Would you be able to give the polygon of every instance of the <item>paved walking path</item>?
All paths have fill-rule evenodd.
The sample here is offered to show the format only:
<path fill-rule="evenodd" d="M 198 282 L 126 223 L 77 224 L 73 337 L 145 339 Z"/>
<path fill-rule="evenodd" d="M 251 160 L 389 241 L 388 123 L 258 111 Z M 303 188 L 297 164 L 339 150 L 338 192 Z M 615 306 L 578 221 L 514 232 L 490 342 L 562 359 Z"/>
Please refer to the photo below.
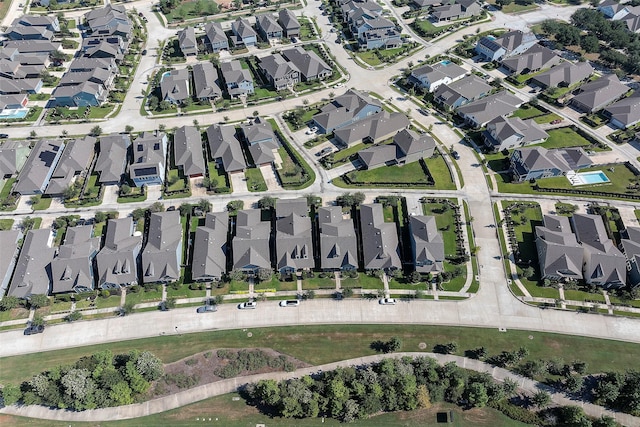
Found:
<path fill-rule="evenodd" d="M 339 367 L 356 366 L 375 363 L 387 358 L 414 357 L 430 357 L 436 359 L 440 365 L 454 361 L 459 367 L 479 372 L 489 373 L 495 380 L 502 382 L 508 378 L 516 382 L 521 392 L 531 395 L 540 390 L 550 392 L 553 404 L 581 406 L 587 415 L 594 417 L 605 415 L 615 418 L 617 422 L 629 427 L 640 427 L 640 418 L 626 414 L 614 412 L 593 404 L 574 400 L 546 385 L 480 361 L 459 356 L 438 354 L 425 352 L 406 352 L 402 353 L 369 356 L 299 369 L 293 372 L 275 372 L 245 376 L 206 384 L 160 398 L 137 404 L 77 412 L 54 409 L 36 405 L 22 406 L 9 406 L 0 409 L 0 413 L 42 419 L 70 422 L 101 422 L 116 419 L 131 419 L 160 413 L 209 398 L 237 391 L 246 384 L 265 379 L 284 380 L 312 374 L 323 371 L 330 371 Z"/>

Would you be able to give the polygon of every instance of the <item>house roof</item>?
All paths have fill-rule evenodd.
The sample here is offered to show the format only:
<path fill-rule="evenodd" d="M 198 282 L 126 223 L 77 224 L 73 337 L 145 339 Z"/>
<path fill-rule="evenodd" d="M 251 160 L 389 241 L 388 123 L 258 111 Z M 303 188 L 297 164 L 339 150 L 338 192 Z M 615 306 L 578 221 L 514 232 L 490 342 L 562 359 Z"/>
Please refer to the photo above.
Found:
<path fill-rule="evenodd" d="M 352 218 L 344 218 L 342 208 L 338 206 L 330 206 L 328 207 L 320 207 L 317 212 L 318 218 L 320 238 L 320 261 L 322 269 L 331 269 L 354 268 L 358 268 L 357 247 L 357 239 Z"/>
<path fill-rule="evenodd" d="M 640 121 L 640 92 L 634 92 L 634 95 L 622 99 L 612 104 L 605 108 L 606 113 L 610 114 L 611 118 L 618 121 L 626 126 L 632 125 Z"/>
<path fill-rule="evenodd" d="M 142 245 L 142 235 L 134 233 L 133 220 L 130 216 L 125 218 L 108 220 L 104 245 L 96 257 L 96 261 L 98 277 L 98 284 L 111 283 L 121 285 L 127 285 L 138 281 L 138 257 L 140 249 Z"/>
<path fill-rule="evenodd" d="M 269 13 L 264 13 L 266 14 L 261 14 L 256 16 L 256 22 L 264 32 L 268 33 L 281 32 L 282 28 L 276 19 L 273 15 Z"/>
<path fill-rule="evenodd" d="M 20 39 L 24 37 L 39 36 L 43 39 L 51 40 L 55 34 L 45 27 L 31 26 L 19 25 L 8 28 L 6 32 L 9 38 L 16 39 Z"/>
<path fill-rule="evenodd" d="M 231 84 L 240 84 L 244 82 L 249 82 L 253 83 L 253 79 L 249 70 L 243 69 L 239 61 L 233 59 L 232 61 L 220 64 L 220 69 L 222 73 L 227 86 Z M 229 89 L 230 94 L 232 95 L 239 91 L 234 89 Z"/>
<path fill-rule="evenodd" d="M 366 148 L 358 152 L 358 156 L 368 169 L 396 159 L 396 146 L 392 144 L 386 144 L 384 145 L 377 145 Z"/>
<path fill-rule="evenodd" d="M 186 27 L 178 32 L 178 39 L 180 48 L 194 48 L 197 46 L 196 42 L 195 29 L 192 27 Z"/>
<path fill-rule="evenodd" d="M 179 211 L 171 211 L 167 212 L 152 213 L 149 218 L 149 223 L 147 241 L 142 254 L 142 274 L 144 282 L 147 283 L 168 280 L 177 280 L 180 276 L 180 270 L 182 247 L 182 228 Z"/>
<path fill-rule="evenodd" d="M 638 11 L 634 13 L 632 12 L 628 14 L 621 19 L 626 25 L 629 31 L 635 33 L 637 33 L 640 29 L 640 11 Z"/>
<path fill-rule="evenodd" d="M 252 268 L 271 268 L 271 260 L 269 242 L 271 231 L 270 222 L 261 220 L 261 211 L 256 209 L 238 211 L 236 221 L 236 234 L 233 239 L 233 269 Z"/>
<path fill-rule="evenodd" d="M 99 83 L 106 87 L 108 80 L 115 74 L 111 71 L 103 68 L 95 68 L 89 71 L 73 72 L 68 72 L 63 75 L 59 83 L 59 86 L 67 86 L 80 85 L 88 81 L 95 83 Z"/>
<path fill-rule="evenodd" d="M 398 147 L 403 155 L 406 156 L 425 151 L 434 149 L 436 145 L 435 140 L 427 134 L 418 135 L 415 131 L 408 129 L 403 129 L 394 136 L 393 140 L 394 144 Z"/>
<path fill-rule="evenodd" d="M 439 20 L 446 19 L 459 16 L 462 12 L 462 5 L 456 3 L 448 4 L 440 6 L 437 6 L 432 9 L 431 15 L 435 18 Z"/>
<path fill-rule="evenodd" d="M 119 182 L 124 171 L 126 166 L 127 148 L 131 143 L 129 136 L 122 134 L 113 134 L 100 137 L 99 144 L 99 153 L 94 168 L 94 172 L 100 173 L 99 182 Z"/>
<path fill-rule="evenodd" d="M 464 117 L 472 117 L 476 123 L 480 124 L 481 126 L 497 117 L 509 115 L 521 105 L 523 101 L 506 91 L 501 92 L 485 97 L 462 106 L 457 109 L 458 114 Z"/>
<path fill-rule="evenodd" d="M 205 25 L 205 32 L 206 36 L 211 44 L 228 43 L 227 37 L 222 28 L 221 24 L 217 22 L 210 22 Z"/>
<path fill-rule="evenodd" d="M 163 77 L 160 84 L 162 97 L 164 99 L 169 97 L 175 100 L 180 101 L 188 98 L 190 93 L 189 90 L 189 72 L 187 69 L 171 70 L 169 74 Z"/>
<path fill-rule="evenodd" d="M 50 53 L 60 49 L 62 43 L 56 42 L 52 42 L 48 40 L 15 40 L 11 41 L 4 42 L 4 49 L 17 49 L 18 52 L 23 54 L 28 53 Z"/>
<path fill-rule="evenodd" d="M 101 68 L 109 70 L 116 71 L 118 67 L 114 58 L 95 58 L 81 57 L 79 58 L 75 58 L 71 63 L 69 67 L 69 72 L 84 71 L 89 71 L 97 68 Z"/>
<path fill-rule="evenodd" d="M 89 167 L 95 151 L 96 138 L 88 135 L 81 139 L 74 139 L 66 144 L 56 167 L 52 175 L 45 192 L 47 194 L 62 194 L 72 181 L 73 177 L 84 171 Z"/>
<path fill-rule="evenodd" d="M 343 94 L 336 98 L 328 104 L 322 107 L 320 112 L 313 116 L 313 119 L 325 129 L 332 129 L 350 121 L 363 109 L 368 106 L 374 106 L 379 112 L 382 108 L 381 103 L 367 94 L 353 89 L 349 89 Z"/>
<path fill-rule="evenodd" d="M 194 83 L 195 98 L 218 98 L 222 97 L 222 91 L 218 84 L 218 73 L 214 66 L 209 61 L 204 63 L 200 63 L 194 64 L 192 70 Z"/>
<path fill-rule="evenodd" d="M 17 181 L 14 187 L 13 191 L 22 194 L 32 194 L 43 190 L 48 178 L 55 167 L 59 158 L 60 153 L 64 148 L 65 144 L 61 141 L 43 139 L 38 141 L 32 150 L 22 170 L 18 176 Z"/>
<path fill-rule="evenodd" d="M 46 295 L 49 293 L 50 279 L 50 263 L 54 256 L 55 250 L 52 246 L 52 237 L 51 229 L 39 229 L 27 231 L 24 241 L 15 269 L 7 295 L 14 296 L 20 298 L 25 298 L 35 294 L 42 294 Z"/>
<path fill-rule="evenodd" d="M 241 18 L 237 18 L 232 24 L 232 28 L 233 32 L 243 39 L 249 37 L 253 36 L 253 37 L 257 36 L 255 31 L 247 20 Z"/>
<path fill-rule="evenodd" d="M 166 160 L 165 143 L 166 145 L 166 135 L 163 133 L 143 132 L 133 143 L 133 159 L 129 169 L 133 179 L 135 177 L 149 175 L 149 170 L 153 170 L 152 174 L 157 174 L 161 168 L 160 166 L 165 164 Z"/>
<path fill-rule="evenodd" d="M 330 66 L 324 61 L 313 51 L 306 51 L 300 46 L 296 46 L 296 47 L 282 51 L 282 55 L 296 67 L 305 78 L 313 78 L 324 72 L 331 72 L 332 70 Z"/>
<path fill-rule="evenodd" d="M 502 60 L 502 65 L 516 73 L 520 73 L 526 70 L 537 70 L 550 67 L 557 64 L 561 61 L 560 57 L 556 55 L 553 51 L 539 44 L 535 44 L 520 55 L 513 56 Z"/>
<path fill-rule="evenodd" d="M 311 268 L 314 266 L 313 246 L 311 231 L 311 221 L 307 215 L 301 216 L 295 213 L 292 213 L 276 220 L 276 239 L 277 269 L 290 268 L 296 269 Z"/>
<path fill-rule="evenodd" d="M 259 65 L 260 69 L 264 71 L 268 76 L 274 80 L 278 80 L 295 73 L 299 73 L 298 68 L 293 63 L 289 62 L 279 53 L 275 53 L 261 58 Z"/>
<path fill-rule="evenodd" d="M 306 198 L 297 198 L 293 199 L 276 199 L 276 218 L 281 218 L 289 215 L 293 213 L 299 216 L 309 216 L 309 209 Z"/>
<path fill-rule="evenodd" d="M 213 159 L 221 158 L 223 167 L 226 173 L 232 172 L 241 171 L 246 169 L 246 164 L 240 143 L 235 134 L 235 127 L 231 125 L 214 125 L 209 126 L 206 132 L 211 155 Z"/>
<path fill-rule="evenodd" d="M 240 126 L 246 139 L 248 143 L 252 145 L 257 143 L 268 142 L 272 141 L 276 143 L 277 139 L 273 130 L 270 123 L 264 120 L 257 118 L 251 123 L 245 123 Z"/>
<path fill-rule="evenodd" d="M 509 31 L 494 39 L 493 42 L 503 48 L 508 52 L 510 52 L 523 44 L 536 40 L 536 36 L 531 32 L 523 32 L 520 30 L 515 30 L 513 31 Z M 484 38 L 480 40 L 484 40 Z"/>
<path fill-rule="evenodd" d="M 395 112 L 391 113 L 384 111 L 373 115 L 349 125 L 336 129 L 334 132 L 335 137 L 347 144 L 350 144 L 362 140 L 367 137 L 376 142 L 380 138 L 408 127 L 410 123 L 407 117 L 402 113 Z"/>
<path fill-rule="evenodd" d="M 575 63 L 563 62 L 547 71 L 539 74 L 532 78 L 533 81 L 538 82 L 547 87 L 556 87 L 561 84 L 568 86 L 588 78 L 594 71 L 588 61 Z"/>
<path fill-rule="evenodd" d="M 88 226 L 69 227 L 66 231 L 64 243 L 58 249 L 57 254 L 51 262 L 52 286 L 52 293 L 60 293 L 73 291 L 76 287 L 94 289 L 93 276 L 93 267 L 92 262 L 93 258 L 97 253 L 100 247 L 100 237 L 92 237 L 93 231 L 93 226 L 87 225 Z"/>
<path fill-rule="evenodd" d="M 495 142 L 499 144 L 516 134 L 522 138 L 520 142 L 523 145 L 548 138 L 550 136 L 532 119 L 525 121 L 517 117 L 506 118 L 502 117 L 498 117 L 487 123 L 487 131 L 492 133 L 492 140 L 495 132 Z"/>
<path fill-rule="evenodd" d="M 591 160 L 581 148 L 574 148 L 547 150 L 545 147 L 526 147 L 517 149 L 513 152 L 519 152 L 522 160 L 519 166 L 524 167 L 527 172 L 532 171 L 550 169 L 556 169 L 565 173 L 577 169 L 586 167 L 592 164 Z"/>
<path fill-rule="evenodd" d="M 360 210 L 361 229 L 364 265 L 364 269 L 398 269 L 402 267 L 400 256 L 399 242 L 395 223 L 385 222 L 382 205 L 377 204 L 367 204 L 361 205 Z"/>
<path fill-rule="evenodd" d="M 20 247 L 19 245 L 20 241 L 23 237 L 23 233 L 19 230 L 2 230 L 0 233 L 0 292 L 4 293 L 6 289 L 2 283 L 4 280 L 8 280 L 11 276 L 15 267 L 15 262 L 18 255 Z M 10 283 L 6 283 L 7 286 Z"/>
<path fill-rule="evenodd" d="M 414 248 L 413 257 L 416 269 L 422 272 L 436 272 L 444 270 L 443 263 L 445 258 L 443 238 L 439 232 L 436 223 L 436 218 L 433 216 L 415 215 L 409 217 L 409 224 L 412 242 L 412 247 Z"/>
<path fill-rule="evenodd" d="M 57 23 L 58 20 L 56 16 L 42 15 L 24 15 L 12 21 L 12 26 L 16 26 L 20 25 L 25 26 L 44 27 L 51 26 L 55 27 L 58 26 Z"/>
<path fill-rule="evenodd" d="M 207 213 L 205 221 L 205 225 L 197 228 L 195 234 L 192 265 L 192 277 L 196 280 L 211 278 L 220 278 L 226 271 L 226 257 L 228 249 L 227 238 L 229 230 L 229 216 L 227 212 L 219 213 Z"/>
<path fill-rule="evenodd" d="M 54 98 L 73 98 L 78 96 L 83 93 L 94 96 L 98 101 L 103 101 L 105 97 L 104 92 L 100 84 L 88 81 L 83 81 L 85 82 L 79 84 L 67 86 L 57 86 L 54 90 L 51 96 Z"/>
<path fill-rule="evenodd" d="M 200 175 L 204 174 L 206 169 L 203 154 L 203 149 L 200 131 L 194 126 L 182 126 L 175 131 L 174 136 L 173 146 L 175 165 L 182 168 L 185 176 Z"/>
<path fill-rule="evenodd" d="M 301 27 L 294 13 L 287 9 L 281 9 L 278 13 L 278 21 L 282 28 L 286 30 L 297 29 Z"/>
<path fill-rule="evenodd" d="M 543 219 L 544 226 L 535 226 L 536 243 L 542 276 L 564 277 L 568 278 L 581 279 L 582 275 L 583 249 L 577 242 L 575 236 L 572 232 L 568 217 L 563 216 L 549 215 L 545 215 Z"/>
<path fill-rule="evenodd" d="M 572 98 L 571 102 L 576 102 L 587 107 L 590 110 L 594 110 L 604 106 L 618 99 L 628 91 L 629 87 L 621 83 L 615 74 L 609 74 L 598 78 L 597 80 L 585 84 L 580 87 L 579 93 Z"/>
<path fill-rule="evenodd" d="M 278 147 L 276 142 L 272 141 L 268 141 L 263 143 L 250 145 L 248 147 L 249 153 L 253 161 L 254 165 L 260 165 L 275 162 L 275 157 L 272 151 Z"/>
<path fill-rule="evenodd" d="M 0 176 L 13 175 L 19 171 L 30 151 L 28 142 L 24 141 L 6 141 L 0 145 Z"/>

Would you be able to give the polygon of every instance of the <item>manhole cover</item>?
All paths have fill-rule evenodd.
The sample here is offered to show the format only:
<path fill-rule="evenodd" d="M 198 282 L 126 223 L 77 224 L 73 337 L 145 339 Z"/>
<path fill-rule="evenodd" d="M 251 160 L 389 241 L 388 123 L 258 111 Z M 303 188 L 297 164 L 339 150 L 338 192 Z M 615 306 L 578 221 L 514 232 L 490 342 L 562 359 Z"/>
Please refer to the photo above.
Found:
<path fill-rule="evenodd" d="M 418 348 L 422 350 L 426 349 L 426 343 L 422 342 L 420 342 L 418 346 L 420 347 Z"/>
<path fill-rule="evenodd" d="M 529 335 L 528 338 L 529 340 L 533 340 L 534 337 L 531 335 Z"/>
<path fill-rule="evenodd" d="M 248 332 L 247 335 L 247 337 L 251 338 L 252 337 L 252 333 L 250 332 Z"/>

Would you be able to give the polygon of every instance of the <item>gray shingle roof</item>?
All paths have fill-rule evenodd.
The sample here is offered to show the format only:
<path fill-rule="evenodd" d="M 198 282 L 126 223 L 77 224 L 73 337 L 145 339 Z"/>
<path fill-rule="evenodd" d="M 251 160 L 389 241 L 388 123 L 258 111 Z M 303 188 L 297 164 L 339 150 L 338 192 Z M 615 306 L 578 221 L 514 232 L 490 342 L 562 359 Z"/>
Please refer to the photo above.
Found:
<path fill-rule="evenodd" d="M 235 127 L 231 125 L 217 125 L 213 124 L 206 130 L 211 158 L 216 159 L 221 158 L 223 167 L 226 173 L 246 170 L 246 164 L 240 143 L 235 134 Z"/>
<path fill-rule="evenodd" d="M 218 73 L 214 66 L 209 61 L 204 63 L 200 63 L 194 64 L 192 70 L 194 82 L 194 90 L 196 98 L 218 98 L 222 97 L 222 91 L 218 84 Z"/>
<path fill-rule="evenodd" d="M 140 250 L 142 245 L 142 235 L 134 232 L 132 217 L 127 218 L 108 220 L 104 245 L 96 257 L 96 261 L 98 277 L 97 283 L 99 287 L 106 284 L 125 286 L 138 282 L 138 267 Z"/>
<path fill-rule="evenodd" d="M 397 152 L 396 146 L 392 144 L 388 144 L 384 145 L 377 145 L 366 148 L 358 152 L 358 156 L 368 169 L 370 169 L 376 166 L 395 160 Z"/>
<path fill-rule="evenodd" d="M 300 25 L 294 13 L 287 9 L 282 8 L 278 13 L 278 21 L 284 30 L 299 29 Z"/>
<path fill-rule="evenodd" d="M 76 291 L 81 292 L 94 289 L 93 274 L 93 259 L 97 253 L 100 247 L 100 237 L 92 237 L 93 227 L 89 225 L 85 226 L 69 227 L 66 231 L 64 244 L 59 247 L 57 255 L 51 262 L 52 284 L 52 293 L 60 293 Z"/>
<path fill-rule="evenodd" d="M 32 150 L 21 172 L 18 176 L 17 181 L 14 187 L 13 191 L 26 195 L 29 194 L 36 194 L 44 191 L 50 175 L 55 168 L 58 162 L 65 145 L 62 141 L 44 140 L 40 140 Z"/>
<path fill-rule="evenodd" d="M 502 117 L 498 117 L 487 123 L 487 131 L 493 134 L 495 131 L 495 139 L 490 139 L 498 145 L 514 135 L 520 135 L 522 139 L 519 141 L 521 145 L 525 145 L 548 138 L 548 134 L 532 119 L 524 121 L 517 117 L 506 118 Z"/>
<path fill-rule="evenodd" d="M 229 228 L 229 216 L 227 212 L 220 213 L 209 213 L 207 214 L 204 226 L 199 226 L 196 230 L 194 244 L 192 266 L 192 276 L 194 280 L 211 280 L 220 279 L 226 271 L 226 257 L 228 249 L 227 239 Z"/>
<path fill-rule="evenodd" d="M 78 175 L 90 166 L 91 159 L 93 159 L 96 141 L 96 138 L 88 135 L 81 139 L 75 139 L 67 143 L 64 149 L 45 192 L 47 194 L 62 194 L 71 183 L 74 176 Z"/>
<path fill-rule="evenodd" d="M 210 44 L 214 45 L 220 43 L 228 43 L 226 35 L 223 30 L 221 24 L 217 22 L 210 22 L 206 24 L 205 29 L 206 36 L 209 40 Z"/>
<path fill-rule="evenodd" d="M 288 76 L 295 76 L 299 75 L 299 70 L 292 62 L 288 62 L 281 54 L 275 53 L 260 59 L 259 67 L 265 74 L 273 80 L 278 80 Z"/>
<path fill-rule="evenodd" d="M 582 279 L 582 273 L 583 251 L 582 247 L 578 244 L 575 236 L 572 232 L 568 218 L 563 216 L 549 215 L 545 215 L 543 219 L 544 226 L 535 226 L 536 243 L 539 261 L 542 277 L 580 279 Z"/>
<path fill-rule="evenodd" d="M 364 139 L 367 138 L 377 143 L 381 138 L 386 137 L 408 127 L 410 123 L 407 117 L 402 113 L 395 112 L 391 113 L 384 111 L 376 114 L 336 130 L 334 132 L 335 137 L 340 141 L 346 144 L 350 144 L 360 142 Z"/>
<path fill-rule="evenodd" d="M 293 213 L 299 216 L 309 216 L 309 209 L 306 198 L 296 198 L 294 199 L 277 199 L 276 204 L 276 217 L 280 218 L 288 216 Z"/>
<path fill-rule="evenodd" d="M 166 161 L 166 156 L 165 147 L 166 135 L 163 133 L 143 132 L 133 143 L 133 158 L 129 170 L 130 174 L 132 178 L 138 176 L 140 172 L 143 175 L 148 175 L 147 170 L 150 168 L 155 170 L 155 174 L 159 173 Z"/>
<path fill-rule="evenodd" d="M 338 206 L 318 208 L 318 217 L 320 237 L 320 258 L 321 268 L 334 270 L 341 269 L 355 269 L 358 267 L 357 250 L 357 239 L 352 218 L 343 218 L 342 208 Z"/>
<path fill-rule="evenodd" d="M 528 70 L 537 70 L 551 67 L 560 63 L 561 58 L 549 49 L 539 44 L 535 44 L 522 54 L 503 59 L 502 64 L 513 72 L 518 73 Z"/>
<path fill-rule="evenodd" d="M 19 230 L 2 230 L 0 233 L 0 295 L 4 295 L 10 283 L 9 279 L 10 279 L 13 273 L 19 252 L 20 247 L 19 246 L 20 241 L 23 237 L 23 233 Z"/>
<path fill-rule="evenodd" d="M 451 108 L 455 102 L 461 97 L 465 98 L 467 100 L 473 100 L 485 93 L 489 93 L 492 87 L 483 80 L 474 75 L 470 75 L 454 82 L 444 85 L 439 86 L 434 93 L 434 99 Z"/>
<path fill-rule="evenodd" d="M 325 63 L 314 51 L 306 51 L 300 46 L 296 46 L 296 47 L 282 51 L 282 55 L 294 65 L 300 72 L 305 79 L 312 79 L 324 73 L 331 73 L 332 70 L 330 66 Z"/>
<path fill-rule="evenodd" d="M 142 254 L 142 275 L 144 283 L 150 283 L 164 281 L 174 281 L 180 278 L 181 271 L 180 271 L 182 248 L 182 226 L 180 220 L 180 215 L 178 211 L 154 213 L 150 214 L 147 241 Z"/>
<path fill-rule="evenodd" d="M 99 173 L 99 182 L 119 182 L 126 168 L 127 148 L 131 143 L 129 136 L 122 134 L 114 134 L 106 136 L 102 136 L 99 142 L 100 152 L 94 167 L 94 172 Z"/>
<path fill-rule="evenodd" d="M 197 49 L 195 30 L 193 27 L 187 27 L 182 30 L 178 32 L 178 39 L 180 48 L 184 50 L 185 48 L 188 52 L 190 50 Z"/>
<path fill-rule="evenodd" d="M 205 163 L 203 155 L 203 149 L 200 131 L 194 126 L 182 126 L 176 130 L 174 136 L 173 147 L 175 163 L 176 166 L 182 168 L 184 175 L 188 176 L 203 175 L 205 172 Z"/>
<path fill-rule="evenodd" d="M 253 36 L 257 36 L 255 31 L 247 20 L 241 18 L 237 18 L 232 24 L 232 28 L 235 34 L 238 34 L 239 37 L 244 38 Z"/>
<path fill-rule="evenodd" d="M 312 239 L 311 230 L 311 222 L 308 216 L 300 216 L 295 213 L 291 213 L 290 215 L 279 218 L 276 222 L 276 239 L 277 267 L 279 270 L 284 269 L 292 269 L 296 270 L 313 268 L 314 264 Z"/>
<path fill-rule="evenodd" d="M 273 15 L 269 13 L 264 13 L 266 14 L 261 14 L 256 16 L 256 22 L 264 32 L 269 33 L 281 32 L 282 28 L 276 19 Z"/>
<path fill-rule="evenodd" d="M 368 270 L 373 269 L 398 269 L 402 268 L 402 263 L 400 257 L 400 253 L 399 242 L 395 223 L 390 223 L 384 222 L 384 216 L 381 204 L 365 204 L 360 207 L 361 230 L 364 264 L 364 268 Z"/>
<path fill-rule="evenodd" d="M 0 147 L 0 176 L 12 175 L 19 172 L 23 165 L 30 150 L 29 145 L 26 141 L 5 141 Z"/>
<path fill-rule="evenodd" d="M 610 74 L 601 77 L 593 82 L 587 83 L 581 86 L 578 94 L 571 99 L 571 103 L 577 103 L 582 106 L 586 107 L 589 111 L 593 111 L 603 107 L 611 103 L 626 93 L 629 89 L 627 86 L 621 83 L 615 74 Z"/>
<path fill-rule="evenodd" d="M 436 223 L 436 218 L 432 216 L 416 215 L 410 217 L 409 222 L 413 252 L 413 259 L 416 270 L 421 273 L 434 272 L 440 272 L 444 271 L 443 263 L 445 258 L 444 249 L 444 242 L 442 237 L 438 231 Z"/>
<path fill-rule="evenodd" d="M 373 107 L 378 111 L 382 110 L 381 104 L 378 100 L 371 97 L 369 95 L 353 89 L 349 89 L 348 91 L 334 99 L 333 101 L 321 108 L 321 112 L 313 116 L 314 120 L 329 132 L 338 127 L 353 120 L 363 109 L 369 106 Z"/>
<path fill-rule="evenodd" d="M 239 211 L 236 220 L 236 234 L 233 240 L 233 268 L 237 269 L 254 270 L 258 268 L 271 268 L 271 253 L 269 243 L 271 232 L 271 227 L 269 221 L 261 221 L 261 211 L 257 209 Z"/>
<path fill-rule="evenodd" d="M 160 84 L 162 97 L 164 99 L 169 97 L 177 101 L 181 101 L 186 99 L 190 96 L 189 85 L 189 71 L 186 69 L 180 69 L 178 70 L 172 70 L 169 75 L 163 77 Z"/>
<path fill-rule="evenodd" d="M 8 295 L 20 298 L 26 298 L 34 294 L 48 294 L 50 285 L 50 263 L 54 256 L 55 250 L 52 246 L 52 234 L 50 229 L 38 229 L 27 232 L 16 266 L 9 289 Z"/>
<path fill-rule="evenodd" d="M 480 99 L 459 107 L 457 111 L 462 117 L 469 118 L 479 125 L 480 127 L 497 117 L 509 115 L 521 105 L 523 101 L 506 91 L 500 92 Z"/>
<path fill-rule="evenodd" d="M 435 140 L 427 134 L 418 134 L 414 131 L 410 129 L 403 129 L 394 136 L 393 140 L 394 144 L 398 147 L 404 156 L 408 156 L 417 153 L 433 150 L 436 145 Z"/>
<path fill-rule="evenodd" d="M 613 119 L 618 121 L 626 126 L 630 126 L 640 121 L 640 92 L 635 92 L 633 95 L 622 99 L 612 104 L 605 108 L 605 113 L 609 115 Z"/>

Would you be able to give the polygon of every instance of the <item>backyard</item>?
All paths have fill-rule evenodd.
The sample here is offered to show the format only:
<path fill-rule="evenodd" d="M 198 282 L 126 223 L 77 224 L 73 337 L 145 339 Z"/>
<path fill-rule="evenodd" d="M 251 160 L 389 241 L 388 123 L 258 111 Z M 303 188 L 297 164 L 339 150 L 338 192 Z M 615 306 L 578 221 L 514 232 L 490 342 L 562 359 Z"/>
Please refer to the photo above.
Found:
<path fill-rule="evenodd" d="M 232 192 L 229 178 L 222 168 L 218 166 L 216 162 L 212 161 L 208 161 L 208 167 L 209 187 L 213 190 L 218 193 L 228 193 Z"/>
<path fill-rule="evenodd" d="M 267 186 L 265 182 L 264 178 L 259 168 L 249 168 L 245 170 L 245 174 L 247 185 L 248 190 L 254 192 L 259 192 L 267 190 Z"/>

